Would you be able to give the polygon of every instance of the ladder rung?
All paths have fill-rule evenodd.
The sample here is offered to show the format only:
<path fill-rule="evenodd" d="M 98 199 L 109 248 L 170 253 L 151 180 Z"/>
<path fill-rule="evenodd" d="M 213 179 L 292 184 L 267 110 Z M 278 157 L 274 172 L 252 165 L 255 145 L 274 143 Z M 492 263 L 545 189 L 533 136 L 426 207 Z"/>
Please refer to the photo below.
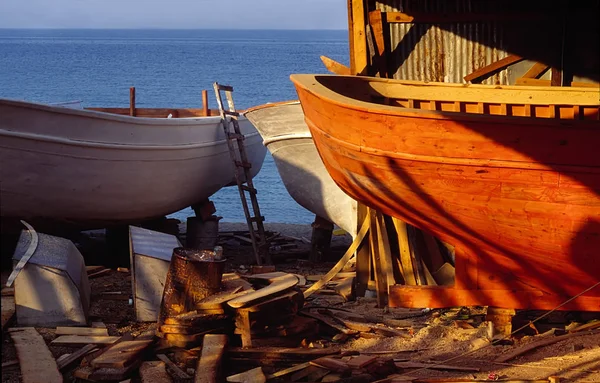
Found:
<path fill-rule="evenodd" d="M 231 92 L 233 92 L 233 88 L 232 86 L 217 84 L 217 88 L 220 90 Z"/>
<path fill-rule="evenodd" d="M 262 222 L 266 219 L 265 218 L 264 216 L 259 216 L 261 217 L 250 217 L 250 221 L 253 222 Z"/>
<path fill-rule="evenodd" d="M 234 133 L 229 133 L 228 136 L 229 139 L 233 139 L 244 140 L 245 138 L 246 137 L 242 134 Z"/>
<path fill-rule="evenodd" d="M 235 117 L 239 117 L 240 115 L 240 113 L 235 111 L 223 110 L 223 113 L 226 115 L 234 116 Z"/>
<path fill-rule="evenodd" d="M 239 161 L 235 161 L 236 166 L 240 167 L 249 168 L 247 169 L 251 168 L 251 163 Z"/>
<path fill-rule="evenodd" d="M 254 194 L 257 194 L 257 189 L 253 188 L 250 187 L 245 185 L 241 185 L 241 188 L 246 191 Z"/>

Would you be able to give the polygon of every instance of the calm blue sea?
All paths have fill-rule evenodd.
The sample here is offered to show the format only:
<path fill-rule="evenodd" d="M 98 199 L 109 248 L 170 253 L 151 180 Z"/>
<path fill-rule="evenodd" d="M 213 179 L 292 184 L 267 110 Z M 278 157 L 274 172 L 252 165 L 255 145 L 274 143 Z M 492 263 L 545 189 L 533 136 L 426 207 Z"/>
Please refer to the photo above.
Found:
<path fill-rule="evenodd" d="M 56 102 L 80 100 L 84 106 L 127 107 L 129 102 L 129 87 L 136 86 L 136 105 L 140 107 L 199 107 L 201 103 L 201 89 L 208 89 L 210 106 L 215 107 L 212 85 L 215 81 L 234 86 L 234 99 L 239 109 L 266 103 L 295 99 L 297 96 L 288 76 L 293 73 L 327 73 L 318 56 L 325 55 L 348 65 L 347 31 L 232 30 L 22 30 L 0 29 L 0 97 L 40 102 Z M 298 205 L 288 194 L 281 181 L 271 156 L 267 154 L 262 170 L 255 180 L 261 211 L 268 222 L 287 223 L 312 223 L 313 215 Z M 236 187 L 229 187 L 220 191 L 211 198 L 217 207 L 217 214 L 224 217 L 222 221 L 239 222 L 245 220 Z M 190 208 L 172 215 L 183 220 L 193 214 Z"/>

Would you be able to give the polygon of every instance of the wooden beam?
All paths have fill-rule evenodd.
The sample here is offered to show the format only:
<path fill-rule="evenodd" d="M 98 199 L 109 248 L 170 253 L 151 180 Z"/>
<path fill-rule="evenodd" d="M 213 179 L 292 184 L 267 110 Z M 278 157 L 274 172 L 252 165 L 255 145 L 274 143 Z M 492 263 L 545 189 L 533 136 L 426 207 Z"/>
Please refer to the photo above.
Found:
<path fill-rule="evenodd" d="M 370 277 L 370 251 L 368 241 L 363 241 L 358 248 L 356 252 L 356 280 L 355 293 L 357 297 L 364 297 Z M 362 203 L 358 202 L 357 209 L 357 223 L 363 222 L 368 212 L 368 208 Z M 360 229 L 358 226 L 357 231 Z"/>
<path fill-rule="evenodd" d="M 475 80 L 499 70 L 501 70 L 508 66 L 516 63 L 520 61 L 524 60 L 524 58 L 516 55 L 510 55 L 506 57 L 488 65 L 484 67 L 478 69 L 464 77 L 464 81 L 471 81 Z"/>
<path fill-rule="evenodd" d="M 398 236 L 398 240 L 400 255 L 400 259 L 402 270 L 403 277 L 406 285 L 413 286 L 417 285 L 415 273 L 411 257 L 411 253 L 406 223 L 394 217 L 392 217 L 393 222 Z"/>
<path fill-rule="evenodd" d="M 386 287 L 386 294 L 389 287 L 395 284 L 395 280 L 393 271 L 392 254 L 390 247 L 388 235 L 384 217 L 382 213 L 377 212 L 376 218 L 377 234 L 377 242 L 378 242 L 381 267 L 385 279 Z"/>
<path fill-rule="evenodd" d="M 371 252 L 371 258 L 374 271 L 375 285 L 378 307 L 382 308 L 388 305 L 388 293 L 387 276 L 383 272 L 381 259 L 382 255 L 380 251 L 379 236 L 377 224 L 377 212 L 373 209 L 369 208 L 371 224 L 370 225 L 370 230 L 369 241 Z"/>
<path fill-rule="evenodd" d="M 403 23 L 426 24 L 441 24 L 464 23 L 493 22 L 502 22 L 539 21 L 556 19 L 556 16 L 549 15 L 541 13 L 530 14 L 524 13 L 519 14 L 515 13 L 440 13 L 426 12 L 428 13 L 411 12 L 410 14 L 401 12 L 385 12 L 384 17 L 388 23 Z"/>
<path fill-rule="evenodd" d="M 221 334 L 208 334 L 204 336 L 201 356 L 197 365 L 194 383 L 216 383 L 221 381 L 221 367 L 223 357 L 227 343 L 227 335 Z"/>
<path fill-rule="evenodd" d="M 531 86 L 545 86 L 543 87 L 551 86 L 551 80 L 528 78 L 523 77 L 516 80 L 516 85 Z M 576 82 L 571 82 L 571 87 L 575 87 L 594 88 L 600 89 L 600 84 L 596 83 Z"/>
<path fill-rule="evenodd" d="M 382 13 L 380 10 L 376 10 L 368 13 L 369 21 L 373 37 L 376 47 L 375 63 L 380 76 L 378 77 L 387 78 L 388 74 L 385 50 L 385 41 L 384 34 L 385 30 L 384 25 L 384 21 L 382 18 Z"/>
<path fill-rule="evenodd" d="M 338 62 L 326 56 L 320 56 L 320 58 L 323 63 L 328 71 L 335 74 L 340 75 L 351 75 L 352 73 L 351 69 L 345 65 Z"/>
<path fill-rule="evenodd" d="M 204 116 L 209 116 L 210 112 L 208 104 L 208 91 L 206 90 L 202 90 L 202 103 L 203 107 L 202 108 Z"/>
<path fill-rule="evenodd" d="M 520 78 L 537 78 L 545 72 L 549 67 L 549 65 L 542 63 L 537 62 Z"/>
<path fill-rule="evenodd" d="M 363 0 L 348 0 L 349 29 L 350 57 L 351 68 L 352 74 L 356 74 L 361 75 L 366 74 L 368 65 L 367 62 L 368 55 L 365 28 L 366 23 L 365 18 L 364 4 Z"/>
<path fill-rule="evenodd" d="M 14 343 L 19 361 L 22 379 L 22 383 L 36 383 L 40 382 L 59 383 L 63 383 L 63 377 L 59 370 L 55 360 L 41 335 L 31 326 L 26 328 L 13 328 L 9 330 L 10 335 Z"/>

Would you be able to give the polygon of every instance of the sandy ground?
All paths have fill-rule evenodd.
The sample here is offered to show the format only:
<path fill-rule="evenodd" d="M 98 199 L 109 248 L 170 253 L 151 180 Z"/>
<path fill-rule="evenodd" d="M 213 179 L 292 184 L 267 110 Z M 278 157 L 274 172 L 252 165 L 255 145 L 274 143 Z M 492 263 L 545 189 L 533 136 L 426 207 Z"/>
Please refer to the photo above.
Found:
<path fill-rule="evenodd" d="M 471 308 L 468 312 L 468 326 L 457 320 L 457 309 L 434 310 L 424 313 L 420 310 L 378 308 L 374 298 L 360 298 L 356 301 L 348 302 L 336 295 L 315 294 L 305 303 L 305 307 L 329 307 L 334 312 L 341 310 L 374 323 L 388 323 L 392 320 L 408 321 L 408 328 L 402 327 L 411 336 L 405 337 L 349 338 L 338 342 L 323 334 L 321 343 L 327 346 L 340 345 L 345 351 L 356 351 L 403 360 L 420 361 L 434 361 L 458 366 L 478 368 L 479 372 L 455 372 L 412 369 L 398 372 L 411 377 L 481 379 L 487 379 L 491 372 L 503 379 L 544 379 L 555 374 L 566 379 L 562 382 L 600 382 L 600 334 L 577 337 L 534 350 L 505 364 L 493 362 L 498 356 L 518 346 L 536 340 L 535 336 L 520 336 L 514 339 L 514 345 L 490 346 L 486 339 L 485 307 Z M 90 320 L 101 320 L 106 324 L 110 335 L 120 335 L 130 331 L 135 336 L 153 325 L 134 322 L 133 308 L 128 301 L 104 300 L 100 293 L 111 291 L 131 292 L 131 277 L 129 273 L 114 270 L 105 276 L 90 280 L 92 291 L 92 305 L 90 311 Z M 345 250 L 351 241 L 347 234 L 333 237 L 332 246 L 332 260 L 318 264 L 312 264 L 306 260 L 310 246 L 302 241 L 290 241 L 297 246 L 274 257 L 277 269 L 306 276 L 326 273 Z M 245 272 L 254 261 L 249 245 L 221 236 L 219 242 L 224 248 L 224 252 L 228 259 L 228 271 Z M 291 237 L 310 239 L 311 225 L 265 224 L 265 230 Z M 9 336 L 5 332 L 2 336 L 2 363 L 17 360 L 16 353 Z M 19 367 L 15 366 L 2 369 L 2 382 L 16 383 L 21 381 Z M 220 232 L 243 231 L 247 229 L 245 223 L 220 223 Z M 74 352 L 73 348 L 49 345 L 50 350 L 56 358 L 66 353 Z M 55 338 L 54 329 L 37 328 L 48 343 Z M 5 269 L 2 273 L 2 283 L 6 280 L 8 273 Z M 73 381 L 68 372 L 65 381 Z"/>

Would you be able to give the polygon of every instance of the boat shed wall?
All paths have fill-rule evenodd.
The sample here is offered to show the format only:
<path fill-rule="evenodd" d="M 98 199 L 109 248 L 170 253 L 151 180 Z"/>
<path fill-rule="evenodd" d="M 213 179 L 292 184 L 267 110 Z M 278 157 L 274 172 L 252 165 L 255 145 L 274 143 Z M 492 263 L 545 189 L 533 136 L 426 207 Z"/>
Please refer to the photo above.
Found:
<path fill-rule="evenodd" d="M 351 62 L 355 73 L 407 80 L 466 83 L 465 76 L 475 71 L 513 55 L 523 57 L 521 61 L 495 71 L 472 82 L 491 84 L 513 84 L 537 62 L 548 64 L 556 72 L 553 85 L 570 85 L 572 81 L 598 83 L 600 71 L 600 47 L 598 13 L 600 0 L 581 2 L 559 0 L 555 3 L 537 0 L 524 1 L 502 0 L 348 0 Z M 548 69 L 540 75 L 536 76 L 538 80 L 552 81 L 552 70 Z M 380 17 L 373 11 L 381 11 Z"/>

